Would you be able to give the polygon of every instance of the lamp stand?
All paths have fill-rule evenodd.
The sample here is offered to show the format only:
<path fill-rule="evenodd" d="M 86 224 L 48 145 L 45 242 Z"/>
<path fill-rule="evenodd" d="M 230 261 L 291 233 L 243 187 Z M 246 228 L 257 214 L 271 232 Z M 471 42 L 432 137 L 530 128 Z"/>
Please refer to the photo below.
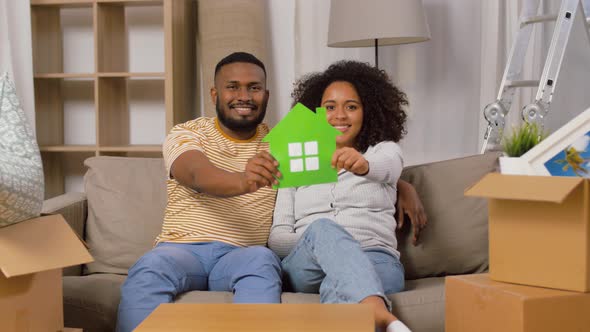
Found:
<path fill-rule="evenodd" d="M 375 57 L 375 66 L 378 70 L 379 69 L 378 58 L 378 39 L 374 39 L 374 43 Z"/>

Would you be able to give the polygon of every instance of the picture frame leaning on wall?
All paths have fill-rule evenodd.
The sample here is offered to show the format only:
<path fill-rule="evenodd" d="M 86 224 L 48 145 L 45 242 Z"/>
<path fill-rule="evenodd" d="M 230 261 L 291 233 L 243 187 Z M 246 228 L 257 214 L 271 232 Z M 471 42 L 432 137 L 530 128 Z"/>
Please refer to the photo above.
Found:
<path fill-rule="evenodd" d="M 590 108 L 589 108 L 557 130 L 530 150 L 521 156 L 524 163 L 528 164 L 531 175 L 560 176 L 574 176 L 590 178 Z"/>

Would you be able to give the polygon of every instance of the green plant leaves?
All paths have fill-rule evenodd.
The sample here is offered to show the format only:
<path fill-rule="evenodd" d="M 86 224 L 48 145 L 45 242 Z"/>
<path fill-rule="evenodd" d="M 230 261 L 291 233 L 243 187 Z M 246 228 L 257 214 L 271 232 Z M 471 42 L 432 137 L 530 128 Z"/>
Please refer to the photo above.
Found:
<path fill-rule="evenodd" d="M 519 157 L 543 140 L 548 135 L 535 123 L 525 123 L 518 128 L 514 128 L 510 136 L 504 136 L 502 140 L 502 146 L 505 153 L 511 157 Z"/>

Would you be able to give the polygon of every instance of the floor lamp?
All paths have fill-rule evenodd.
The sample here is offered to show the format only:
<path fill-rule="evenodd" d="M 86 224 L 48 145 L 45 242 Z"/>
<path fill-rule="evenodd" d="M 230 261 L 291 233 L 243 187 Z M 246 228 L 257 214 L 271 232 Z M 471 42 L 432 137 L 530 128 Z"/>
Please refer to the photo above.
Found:
<path fill-rule="evenodd" d="M 328 47 L 368 47 L 373 46 L 375 50 L 375 65 L 378 69 L 378 46 L 414 43 L 430 40 L 430 33 L 424 12 L 422 0 L 332 0 L 330 9 L 328 39 Z"/>

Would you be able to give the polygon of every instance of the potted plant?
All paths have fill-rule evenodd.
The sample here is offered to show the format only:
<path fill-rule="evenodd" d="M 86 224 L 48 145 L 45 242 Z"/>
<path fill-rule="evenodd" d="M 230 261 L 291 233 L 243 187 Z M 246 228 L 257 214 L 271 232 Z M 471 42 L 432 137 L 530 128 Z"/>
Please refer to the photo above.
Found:
<path fill-rule="evenodd" d="M 522 168 L 522 164 L 519 157 L 528 151 L 548 136 L 536 123 L 525 123 L 517 127 L 513 127 L 512 133 L 507 136 L 503 136 L 501 144 L 504 152 L 504 156 L 500 158 L 500 169 L 503 174 L 522 174 L 526 173 Z"/>

